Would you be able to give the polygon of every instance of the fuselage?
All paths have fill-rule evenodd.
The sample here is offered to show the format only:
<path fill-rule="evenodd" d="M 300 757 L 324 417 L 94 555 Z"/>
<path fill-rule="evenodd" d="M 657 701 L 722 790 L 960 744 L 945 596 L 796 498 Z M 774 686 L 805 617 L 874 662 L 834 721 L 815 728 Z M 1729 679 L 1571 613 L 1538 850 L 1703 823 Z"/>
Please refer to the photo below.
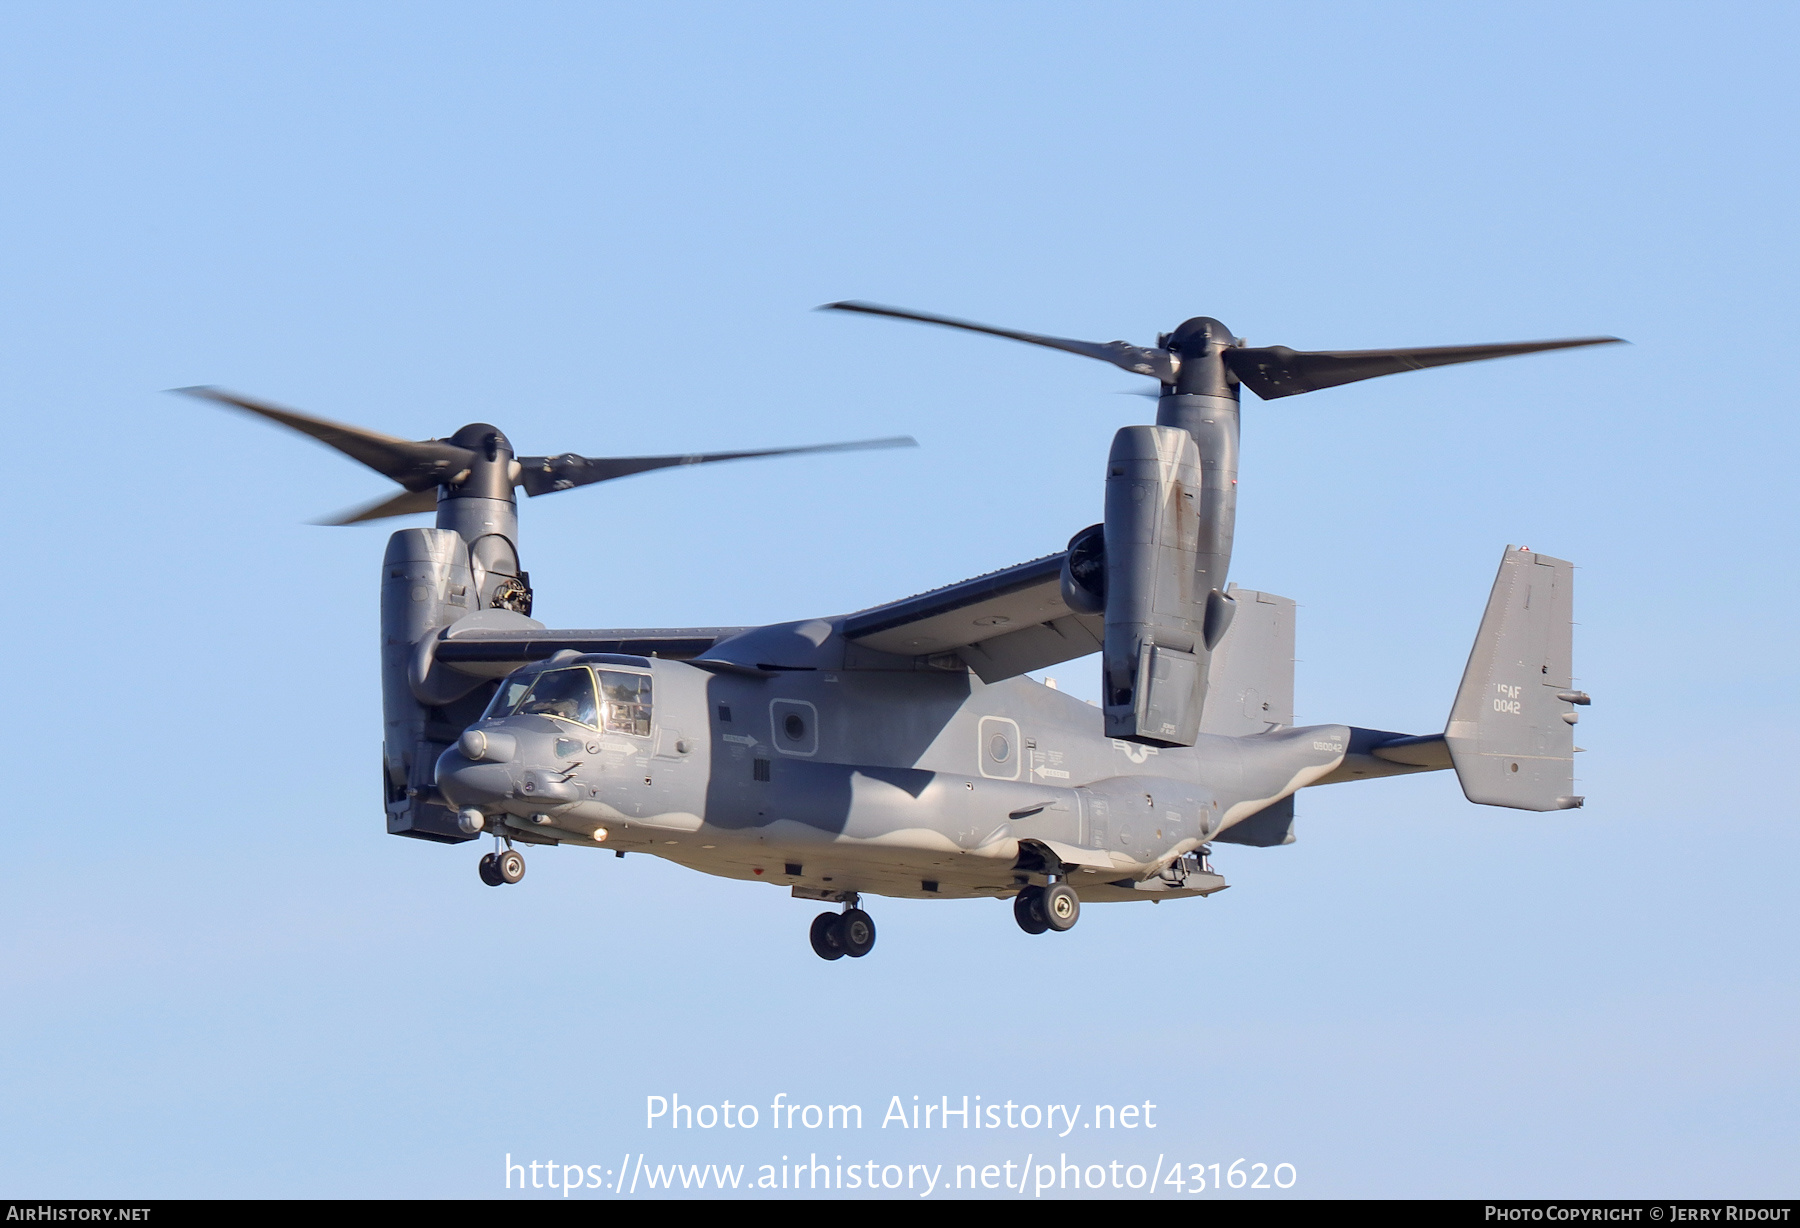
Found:
<path fill-rule="evenodd" d="M 932 898 L 1011 895 L 1028 883 L 1068 874 L 1088 899 L 1143 899 L 1150 893 L 1198 894 L 1204 884 L 1183 885 L 1185 857 L 1221 832 L 1331 772 L 1343 760 L 1349 732 L 1343 725 L 1277 730 L 1250 737 L 1206 736 L 1193 748 L 1156 748 L 1105 738 L 1099 708 L 1024 677 L 986 685 L 966 669 L 723 668 L 662 659 L 568 653 L 505 678 L 488 712 L 437 763 L 436 784 L 450 805 L 480 811 L 489 831 L 511 838 L 651 853 L 712 874 L 778 883 L 826 898 L 855 893 Z"/>

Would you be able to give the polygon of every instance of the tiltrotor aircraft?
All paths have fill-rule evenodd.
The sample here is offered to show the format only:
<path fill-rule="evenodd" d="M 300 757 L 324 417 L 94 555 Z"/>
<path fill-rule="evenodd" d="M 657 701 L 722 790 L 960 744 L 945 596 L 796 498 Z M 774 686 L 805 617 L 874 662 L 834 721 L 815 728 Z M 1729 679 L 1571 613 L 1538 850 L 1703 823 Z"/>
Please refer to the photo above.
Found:
<path fill-rule="evenodd" d="M 813 920 L 811 944 L 823 959 L 866 956 L 876 937 L 861 897 L 1011 898 L 1016 922 L 1030 934 L 1071 929 L 1083 903 L 1205 897 L 1227 886 L 1208 861 L 1212 843 L 1270 846 L 1293 842 L 1294 793 L 1308 786 L 1451 768 L 1470 802 L 1538 811 L 1577 807 L 1572 770 L 1574 707 L 1590 702 L 1571 679 L 1571 564 L 1508 546 L 1444 731 L 1424 734 L 1292 722 L 1294 601 L 1230 584 L 1241 387 L 1270 400 L 1412 369 L 1617 341 L 1607 338 L 1343 353 L 1248 347 L 1215 318 L 1191 318 L 1151 347 L 1072 341 L 851 301 L 828 308 L 968 329 L 1102 360 L 1161 383 L 1155 424 L 1121 427 L 1106 461 L 1103 522 L 1077 532 L 1061 552 L 867 610 L 754 628 L 555 630 L 531 619 L 532 588 L 519 562 L 515 488 L 536 496 L 668 466 L 913 441 L 632 459 L 519 455 L 497 427 L 471 423 L 447 439 L 411 442 L 297 413 L 216 389 L 185 389 L 307 433 L 398 482 L 404 492 L 336 519 L 341 524 L 436 510 L 436 527 L 395 531 L 384 556 L 380 614 L 386 823 L 389 833 L 448 843 L 495 837 L 478 870 L 488 885 L 518 883 L 526 866 L 515 845 L 560 844 L 654 854 L 705 873 L 784 885 L 797 898 L 841 905 Z M 1104 702 L 1096 707 L 1027 677 L 1027 673 L 1099 652 Z"/>

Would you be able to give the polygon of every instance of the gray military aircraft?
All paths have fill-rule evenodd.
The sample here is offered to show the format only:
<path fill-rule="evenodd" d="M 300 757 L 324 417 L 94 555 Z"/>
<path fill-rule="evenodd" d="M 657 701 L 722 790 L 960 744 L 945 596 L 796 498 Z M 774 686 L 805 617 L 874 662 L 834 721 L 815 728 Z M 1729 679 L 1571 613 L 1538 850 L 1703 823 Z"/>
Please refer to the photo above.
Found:
<path fill-rule="evenodd" d="M 1103 522 L 1081 530 L 1057 553 L 872 609 L 754 628 L 552 629 L 531 618 L 532 588 L 519 562 L 515 488 L 532 497 L 674 465 L 912 443 L 900 438 L 818 447 L 660 457 L 519 456 L 497 427 L 472 423 L 447 439 L 413 442 L 319 419 L 214 388 L 182 389 L 302 431 L 400 483 L 402 493 L 334 518 L 338 525 L 435 510 L 437 527 L 400 529 L 388 540 L 380 598 L 387 831 L 443 843 L 495 838 L 477 869 L 488 885 L 519 883 L 526 865 L 515 845 L 565 845 L 653 854 L 710 874 L 783 885 L 797 898 L 840 905 L 815 917 L 810 942 L 823 959 L 866 956 L 876 939 L 864 894 L 930 899 L 1011 898 L 1016 922 L 1030 934 L 1071 929 L 1087 903 L 1203 897 L 1227 886 L 1208 861 L 1214 842 L 1268 847 L 1294 841 L 1294 794 L 1303 787 L 1451 768 L 1470 802 L 1539 811 L 1580 807 L 1572 776 L 1574 707 L 1590 702 L 1571 677 L 1571 564 L 1508 546 L 1444 731 L 1415 735 L 1337 724 L 1295 727 L 1293 709 L 1294 601 L 1227 583 L 1235 514 L 1240 387 L 1270 400 L 1407 370 L 1618 341 L 1612 337 L 1420 349 L 1310 352 L 1247 346 L 1214 318 L 1191 318 L 1151 347 L 1073 341 L 853 301 L 826 308 L 971 330 L 1099 359 L 1160 382 L 1156 424 L 1121 427 L 1107 457 Z M 1104 703 L 1095 707 L 1025 675 L 1098 652 Z"/>

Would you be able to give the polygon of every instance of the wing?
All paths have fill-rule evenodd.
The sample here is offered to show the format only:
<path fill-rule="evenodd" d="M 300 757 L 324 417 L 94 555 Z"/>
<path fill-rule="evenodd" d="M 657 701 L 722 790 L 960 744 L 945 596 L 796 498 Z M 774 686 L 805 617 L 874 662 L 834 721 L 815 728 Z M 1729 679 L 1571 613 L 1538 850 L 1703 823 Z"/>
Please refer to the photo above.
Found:
<path fill-rule="evenodd" d="M 630 629 L 513 629 L 471 628 L 459 633 L 453 627 L 436 643 L 435 660 L 466 674 L 485 677 L 502 677 L 526 663 L 547 658 L 565 650 L 581 653 L 607 653 L 686 660 L 700 655 L 721 640 L 741 632 L 744 628 Z"/>
<path fill-rule="evenodd" d="M 848 616 L 842 624 L 845 639 L 875 650 L 905 656 L 955 654 L 989 684 L 1101 650 L 1103 617 L 1076 613 L 1062 600 L 1060 580 L 1065 553 L 1059 553 Z M 716 644 L 750 628 L 596 629 L 589 630 L 453 628 L 436 643 L 435 659 L 463 673 L 498 678 L 527 662 L 545 659 L 560 651 L 608 653 L 690 660 L 701 657 Z"/>
<path fill-rule="evenodd" d="M 1100 651 L 1103 632 L 1103 616 L 1078 614 L 1063 601 L 1060 581 L 1066 551 L 854 614 L 843 620 L 844 638 L 878 651 L 910 656 L 955 653 L 985 682 L 991 683 Z"/>

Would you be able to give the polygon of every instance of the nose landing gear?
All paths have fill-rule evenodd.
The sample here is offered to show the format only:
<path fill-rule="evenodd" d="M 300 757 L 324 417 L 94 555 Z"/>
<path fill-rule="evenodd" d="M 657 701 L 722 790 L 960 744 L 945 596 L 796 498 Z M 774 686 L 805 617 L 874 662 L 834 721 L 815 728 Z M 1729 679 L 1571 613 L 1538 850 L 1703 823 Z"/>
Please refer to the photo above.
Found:
<path fill-rule="evenodd" d="M 1080 905 L 1078 894 L 1066 881 L 1058 881 L 1046 887 L 1026 886 L 1019 891 L 1014 900 L 1015 919 L 1022 930 L 1029 934 L 1040 934 L 1049 931 L 1064 932 L 1072 928 L 1079 919 Z"/>
<path fill-rule="evenodd" d="M 855 959 L 868 954 L 874 946 L 876 937 L 875 925 L 870 915 L 858 908 L 851 908 L 838 917 L 837 932 L 847 954 Z"/>
<path fill-rule="evenodd" d="M 1022 930 L 1029 934 L 1043 934 L 1049 927 L 1043 908 L 1044 888 L 1028 886 L 1019 891 L 1015 897 L 1013 909 L 1016 921 Z"/>
<path fill-rule="evenodd" d="M 1042 907 L 1048 927 L 1055 932 L 1064 932 L 1072 928 L 1079 919 L 1080 903 L 1076 891 L 1065 881 L 1060 881 L 1045 888 L 1042 898 Z"/>
<path fill-rule="evenodd" d="M 857 906 L 855 896 L 850 896 L 848 907 L 841 913 L 822 912 L 813 921 L 810 932 L 811 944 L 816 954 L 829 961 L 845 957 L 860 958 L 868 954 L 875 944 L 876 930 L 872 918 Z"/>
<path fill-rule="evenodd" d="M 478 862 L 478 874 L 482 882 L 490 886 L 514 884 L 520 881 L 525 873 L 525 863 L 522 855 L 510 847 L 483 855 Z"/>
<path fill-rule="evenodd" d="M 837 928 L 840 915 L 824 911 L 816 916 L 810 928 L 810 941 L 815 952 L 820 958 L 830 961 L 842 958 L 847 952 L 838 937 Z"/>

